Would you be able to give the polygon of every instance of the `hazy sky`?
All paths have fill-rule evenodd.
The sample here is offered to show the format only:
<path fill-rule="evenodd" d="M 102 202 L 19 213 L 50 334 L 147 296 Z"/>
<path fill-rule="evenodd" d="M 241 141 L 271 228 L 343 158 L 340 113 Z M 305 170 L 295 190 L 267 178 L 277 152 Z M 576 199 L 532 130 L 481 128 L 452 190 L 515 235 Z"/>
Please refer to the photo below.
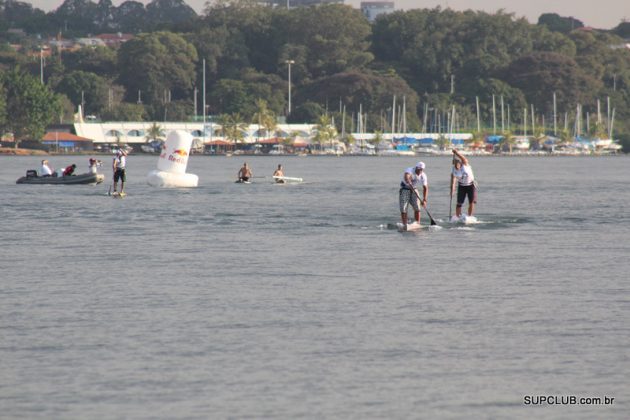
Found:
<path fill-rule="evenodd" d="M 395 0 L 396 7 L 400 9 L 421 8 L 432 8 L 438 6 L 444 8 L 449 7 L 455 10 L 481 10 L 492 13 L 502 9 L 519 17 L 525 17 L 532 23 L 536 23 L 539 16 L 543 13 L 556 13 L 562 16 L 571 16 L 582 21 L 587 26 L 605 29 L 616 27 L 623 19 L 630 20 L 630 0 L 495 0 L 445 0 L 441 1 L 421 0 Z M 64 0 L 30 0 L 29 2 L 35 7 L 48 11 L 55 9 L 62 4 Z M 206 0 L 183 0 L 198 12 L 202 12 Z M 346 0 L 346 4 L 350 4 L 358 7 L 362 0 Z M 115 5 L 121 4 L 124 0 L 112 0 Z M 138 0 L 146 4 L 151 0 Z"/>

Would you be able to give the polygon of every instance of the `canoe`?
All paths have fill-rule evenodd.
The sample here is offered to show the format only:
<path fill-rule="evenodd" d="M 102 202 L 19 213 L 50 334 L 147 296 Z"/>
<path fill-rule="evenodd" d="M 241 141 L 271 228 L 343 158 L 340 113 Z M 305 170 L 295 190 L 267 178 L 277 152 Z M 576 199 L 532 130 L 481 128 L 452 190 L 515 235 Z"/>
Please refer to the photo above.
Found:
<path fill-rule="evenodd" d="M 98 184 L 104 181 L 104 174 L 85 173 L 83 174 L 58 177 L 53 177 L 25 176 L 20 178 L 15 182 L 18 184 L 54 184 L 65 185 L 88 184 Z"/>

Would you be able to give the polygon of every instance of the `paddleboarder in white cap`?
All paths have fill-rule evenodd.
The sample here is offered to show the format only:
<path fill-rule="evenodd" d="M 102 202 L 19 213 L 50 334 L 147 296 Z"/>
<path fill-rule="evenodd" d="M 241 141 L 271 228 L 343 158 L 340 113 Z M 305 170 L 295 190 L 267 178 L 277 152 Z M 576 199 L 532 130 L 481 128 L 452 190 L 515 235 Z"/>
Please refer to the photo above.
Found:
<path fill-rule="evenodd" d="M 407 214 L 408 205 L 411 204 L 414 209 L 414 218 L 416 223 L 420 224 L 420 206 L 426 207 L 429 187 L 427 176 L 424 170 L 426 166 L 424 162 L 418 162 L 414 167 L 410 167 L 405 170 L 400 186 L 399 195 L 399 203 L 402 222 L 406 229 L 408 221 Z M 420 201 L 420 196 L 417 189 L 420 184 L 423 188 L 422 199 Z"/>

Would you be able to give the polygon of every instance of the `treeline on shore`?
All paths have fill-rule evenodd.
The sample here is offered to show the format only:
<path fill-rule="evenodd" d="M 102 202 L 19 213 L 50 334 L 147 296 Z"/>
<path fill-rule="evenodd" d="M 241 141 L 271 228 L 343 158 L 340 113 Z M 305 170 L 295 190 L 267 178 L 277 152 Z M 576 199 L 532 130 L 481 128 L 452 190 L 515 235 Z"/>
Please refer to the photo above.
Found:
<path fill-rule="evenodd" d="M 577 127 L 588 127 L 592 135 L 607 135 L 614 120 L 615 138 L 626 138 L 630 130 L 630 52 L 623 37 L 630 37 L 630 23 L 623 22 L 611 30 L 592 30 L 574 19 L 551 14 L 542 15 L 536 25 L 501 11 L 494 14 L 436 8 L 393 12 L 369 23 L 359 11 L 343 4 L 291 9 L 265 6 L 254 0 L 221 0 L 209 3 L 201 17 L 180 0 L 155 0 L 147 6 L 129 0 L 116 8 L 108 1 L 68 0 L 54 12 L 46 14 L 24 3 L 0 0 L 0 31 L 6 40 L 0 48 L 0 130 L 13 133 L 17 139 L 40 138 L 47 123 L 70 120 L 78 105 L 83 105 L 84 113 L 105 120 L 185 121 L 203 114 L 221 115 L 245 122 L 260 122 L 263 109 L 267 116 L 288 115 L 288 122 L 314 122 L 327 113 L 340 131 L 361 128 L 366 131 L 391 131 L 393 107 L 394 95 L 404 107 L 407 131 L 434 130 L 493 131 L 499 111 L 511 121 L 511 130 L 519 132 L 526 121 L 542 130 L 551 128 L 555 115 L 559 128 L 570 133 Z M 135 37 L 115 49 L 106 47 L 82 48 L 75 51 L 55 50 L 43 61 L 40 51 L 47 35 L 75 37 L 115 30 L 133 33 Z M 25 33 L 18 52 L 13 31 L 21 23 Z M 288 99 L 289 67 L 292 92 L 290 115 Z"/>

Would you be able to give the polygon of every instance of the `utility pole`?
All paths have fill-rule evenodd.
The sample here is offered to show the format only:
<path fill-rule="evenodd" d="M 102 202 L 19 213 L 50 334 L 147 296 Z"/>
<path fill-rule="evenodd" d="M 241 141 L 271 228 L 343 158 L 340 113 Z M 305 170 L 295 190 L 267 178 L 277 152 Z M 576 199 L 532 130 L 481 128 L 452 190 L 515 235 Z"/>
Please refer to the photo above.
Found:
<path fill-rule="evenodd" d="M 288 66 L 288 110 L 287 115 L 289 115 L 290 114 L 292 109 L 291 102 L 291 65 L 295 63 L 295 61 L 293 60 L 286 60 L 285 62 Z M 287 3 L 288 5 L 288 0 Z"/>

